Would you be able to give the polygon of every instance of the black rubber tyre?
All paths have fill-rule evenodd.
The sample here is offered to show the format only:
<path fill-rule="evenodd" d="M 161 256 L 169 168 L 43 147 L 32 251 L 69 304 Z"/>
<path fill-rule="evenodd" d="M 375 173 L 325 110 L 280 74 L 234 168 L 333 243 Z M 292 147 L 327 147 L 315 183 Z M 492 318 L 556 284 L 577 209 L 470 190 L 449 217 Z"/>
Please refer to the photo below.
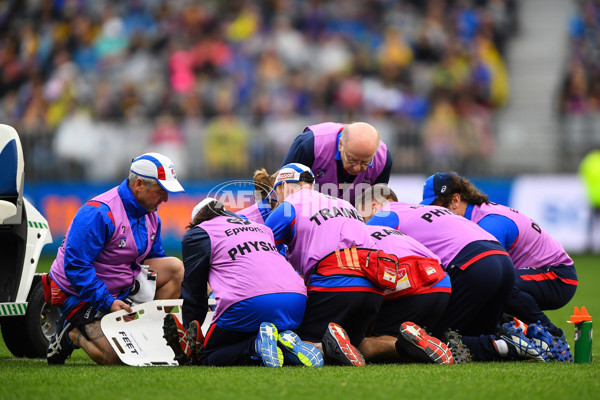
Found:
<path fill-rule="evenodd" d="M 56 330 L 56 323 L 60 315 L 58 307 L 50 306 L 45 303 L 42 283 L 39 276 L 35 276 L 30 290 L 26 315 L 18 317 L 3 317 L 0 323 L 3 339 L 9 351 L 16 357 L 45 358 L 48 345 L 50 339 Z"/>

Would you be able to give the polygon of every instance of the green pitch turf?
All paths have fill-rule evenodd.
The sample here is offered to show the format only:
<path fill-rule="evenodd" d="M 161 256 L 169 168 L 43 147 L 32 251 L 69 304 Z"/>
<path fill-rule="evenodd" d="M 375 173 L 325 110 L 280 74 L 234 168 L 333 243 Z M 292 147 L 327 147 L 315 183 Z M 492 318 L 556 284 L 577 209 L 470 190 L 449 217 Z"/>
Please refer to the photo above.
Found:
<path fill-rule="evenodd" d="M 0 340 L 0 399 L 211 399 L 265 399 L 274 398 L 297 399 L 462 399 L 591 399 L 600 398 L 600 339 L 596 336 L 593 344 L 594 356 L 592 364 L 514 362 L 476 363 L 447 366 L 406 364 L 402 365 L 369 365 L 365 368 L 336 367 L 332 366 L 315 369 L 288 367 L 277 369 L 250 367 L 209 368 L 205 367 L 156 367 L 140 368 L 123 366 L 105 367 L 95 365 L 81 350 L 77 350 L 64 366 L 49 367 L 43 359 L 14 359 Z M 597 329 L 600 323 L 600 256 L 577 256 L 575 260 L 580 282 L 578 290 L 573 300 L 561 310 L 547 312 L 551 319 L 566 331 L 570 343 L 573 348 L 573 326 L 564 322 L 571 316 L 574 306 L 586 306 L 593 318 Z"/>

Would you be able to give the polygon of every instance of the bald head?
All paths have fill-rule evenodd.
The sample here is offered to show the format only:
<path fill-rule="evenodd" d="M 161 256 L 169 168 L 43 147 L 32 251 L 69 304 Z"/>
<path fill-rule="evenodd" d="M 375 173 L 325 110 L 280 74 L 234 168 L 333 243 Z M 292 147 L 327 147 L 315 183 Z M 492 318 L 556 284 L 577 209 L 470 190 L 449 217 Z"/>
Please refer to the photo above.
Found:
<path fill-rule="evenodd" d="M 364 122 L 357 122 L 345 125 L 340 140 L 339 147 L 344 167 L 349 174 L 356 175 L 366 169 L 373 158 L 379 146 L 380 140 L 379 134 L 373 126 Z"/>

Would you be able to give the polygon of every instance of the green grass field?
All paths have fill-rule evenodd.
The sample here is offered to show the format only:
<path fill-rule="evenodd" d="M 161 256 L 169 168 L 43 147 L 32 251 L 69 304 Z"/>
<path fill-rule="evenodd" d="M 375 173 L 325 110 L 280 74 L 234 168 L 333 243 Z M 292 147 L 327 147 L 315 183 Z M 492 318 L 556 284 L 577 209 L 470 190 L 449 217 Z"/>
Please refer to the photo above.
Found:
<path fill-rule="evenodd" d="M 123 366 L 113 367 L 96 366 L 81 350 L 77 350 L 64 366 L 49 367 L 44 359 L 14 359 L 0 340 L 0 399 L 192 399 L 259 399 L 275 398 L 298 399 L 334 398 L 339 399 L 390 399 L 394 398 L 415 399 L 431 398 L 442 399 L 553 399 L 589 399 L 600 398 L 600 340 L 596 337 L 593 344 L 594 358 L 592 364 L 515 362 L 475 363 L 448 366 L 407 364 L 403 365 L 369 365 L 365 368 L 354 368 L 330 366 L 318 369 L 286 367 L 277 370 L 257 367 L 234 367 L 224 368 L 192 367 L 178 368 L 156 367 L 140 368 Z M 573 300 L 561 310 L 547 312 L 551 319 L 566 331 L 570 343 L 573 348 L 573 326 L 565 322 L 571 316 L 574 306 L 586 306 L 597 325 L 600 321 L 600 256 L 577 256 L 575 261 L 580 281 L 578 290 Z"/>

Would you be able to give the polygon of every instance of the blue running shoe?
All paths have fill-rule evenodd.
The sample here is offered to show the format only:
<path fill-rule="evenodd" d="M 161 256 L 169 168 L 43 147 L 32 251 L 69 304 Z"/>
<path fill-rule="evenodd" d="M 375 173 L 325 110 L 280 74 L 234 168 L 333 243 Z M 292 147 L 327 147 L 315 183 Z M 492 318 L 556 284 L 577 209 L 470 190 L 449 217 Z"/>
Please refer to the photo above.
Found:
<path fill-rule="evenodd" d="M 284 358 L 285 360 L 297 365 L 303 365 L 309 367 L 320 367 L 324 365 L 323 357 L 320 351 L 316 347 L 311 344 L 302 342 L 297 334 L 290 330 L 287 330 L 279 335 L 278 342 L 283 351 Z"/>
<path fill-rule="evenodd" d="M 69 338 L 69 333 L 73 328 L 72 324 L 62 316 L 61 316 L 57 322 L 57 328 L 49 343 L 47 350 L 47 363 L 50 365 L 60 365 L 64 364 L 66 359 L 70 358 L 75 346 Z"/>
<path fill-rule="evenodd" d="M 281 349 L 277 345 L 279 336 L 278 331 L 274 324 L 267 322 L 263 322 L 260 326 L 259 332 L 256 339 L 256 351 L 262 360 L 264 365 L 268 367 L 281 367 L 283 363 L 283 354 Z"/>
<path fill-rule="evenodd" d="M 527 336 L 532 339 L 534 343 L 542 355 L 547 361 L 554 360 L 561 362 L 568 362 L 573 360 L 572 357 L 569 346 L 565 339 L 556 337 L 549 333 L 546 326 L 541 325 L 540 321 L 529 325 L 527 331 Z"/>
<path fill-rule="evenodd" d="M 524 335 L 521 328 L 516 328 L 514 321 L 512 322 L 506 323 L 501 326 L 500 334 L 500 338 L 507 343 L 509 351 L 509 358 L 514 360 L 523 359 L 532 359 L 538 362 L 545 362 L 547 361 L 540 352 L 533 341 Z"/>
<path fill-rule="evenodd" d="M 554 336 L 558 343 L 559 347 L 557 353 L 555 353 L 555 359 L 560 362 L 573 362 L 573 357 L 568 342 L 565 335 L 564 330 L 560 329 L 561 335 L 559 336 Z M 558 357 L 556 354 L 559 354 Z"/>

